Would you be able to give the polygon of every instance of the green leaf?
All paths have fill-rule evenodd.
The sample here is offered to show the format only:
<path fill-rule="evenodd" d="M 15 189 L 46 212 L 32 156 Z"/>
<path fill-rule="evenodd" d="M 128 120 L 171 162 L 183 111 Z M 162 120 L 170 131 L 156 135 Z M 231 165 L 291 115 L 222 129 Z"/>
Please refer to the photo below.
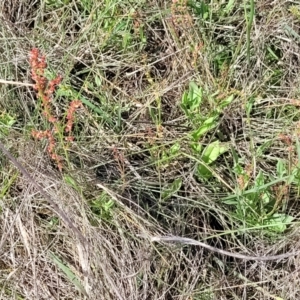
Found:
<path fill-rule="evenodd" d="M 212 172 L 204 165 L 200 164 L 197 167 L 197 176 L 201 177 L 200 178 L 208 179 L 212 176 Z"/>
<path fill-rule="evenodd" d="M 79 279 L 77 277 L 71 270 L 71 269 L 64 264 L 63 263 L 55 254 L 49 251 L 49 254 L 52 260 L 67 277 L 70 281 L 72 283 L 76 286 L 78 290 L 86 296 L 88 296 L 86 291 L 82 284 L 81 284 Z"/>
<path fill-rule="evenodd" d="M 264 184 L 265 179 L 264 175 L 261 170 L 260 170 L 254 181 L 254 188 L 257 187 L 263 186 Z"/>
<path fill-rule="evenodd" d="M 221 111 L 222 110 L 226 107 L 233 101 L 234 97 L 234 95 L 230 95 L 229 97 L 221 102 L 218 107 Z"/>
<path fill-rule="evenodd" d="M 202 150 L 202 144 L 201 144 L 198 142 L 194 142 L 190 144 L 191 149 L 192 149 L 195 154 L 200 155 Z"/>
<path fill-rule="evenodd" d="M 217 160 L 217 158 L 228 150 L 228 147 L 218 141 L 215 141 L 207 146 L 203 152 L 202 155 L 202 159 L 205 163 L 210 164 L 216 160 Z"/>
<path fill-rule="evenodd" d="M 172 145 L 169 151 L 170 155 L 175 155 L 179 152 L 180 148 L 180 144 L 177 142 L 173 145 Z"/>
<path fill-rule="evenodd" d="M 247 101 L 245 106 L 246 114 L 249 119 L 250 116 L 251 111 L 252 113 L 252 109 L 256 99 L 254 98 L 256 97 L 249 97 L 251 98 Z"/>
<path fill-rule="evenodd" d="M 182 97 L 181 106 L 185 113 L 188 117 L 197 113 L 199 114 L 199 110 L 202 100 L 202 89 L 197 86 L 194 82 L 190 82 L 189 89 L 189 91 L 184 93 Z"/>
<path fill-rule="evenodd" d="M 65 175 L 64 178 L 65 182 L 69 185 L 75 188 L 77 187 L 77 185 L 75 181 L 71 176 L 67 175 Z"/>
<path fill-rule="evenodd" d="M 203 18 L 204 20 L 208 18 L 209 14 L 209 5 L 205 4 L 205 2 L 203 1 L 198 1 L 190 0 L 187 2 L 188 6 L 189 6 L 193 9 L 195 14 Z"/>
<path fill-rule="evenodd" d="M 278 213 L 276 213 L 266 220 L 264 220 L 264 225 L 272 225 L 268 228 L 272 231 L 278 232 L 280 233 L 284 232 L 287 228 L 287 224 L 288 226 L 294 219 L 294 217 L 284 214 Z"/>
<path fill-rule="evenodd" d="M 162 196 L 162 200 L 166 200 L 176 193 L 181 188 L 182 184 L 182 180 L 181 178 L 177 178 L 163 191 Z"/>
<path fill-rule="evenodd" d="M 266 192 L 262 192 L 259 198 L 260 200 L 263 204 L 267 204 L 270 203 L 271 199 L 271 193 L 268 191 L 264 191 Z"/>
<path fill-rule="evenodd" d="M 95 78 L 95 82 L 97 86 L 97 87 L 101 87 L 102 85 L 102 81 L 100 77 L 96 75 Z"/>
<path fill-rule="evenodd" d="M 177 141 L 175 144 L 170 147 L 170 148 L 163 151 L 162 150 L 161 157 L 161 161 L 168 164 L 169 163 L 171 162 L 173 158 L 177 156 L 179 154 L 180 146 L 180 145 Z"/>
<path fill-rule="evenodd" d="M 267 50 L 272 58 L 277 61 L 279 60 L 279 58 L 271 48 L 272 47 L 267 47 Z"/>
<path fill-rule="evenodd" d="M 13 125 L 16 121 L 13 117 L 6 113 L 2 113 L 0 116 L 0 133 L 7 135 L 9 131 L 9 130 Z"/>
<path fill-rule="evenodd" d="M 280 182 L 284 182 L 288 181 L 291 176 L 284 176 L 286 177 L 279 178 L 263 185 L 258 187 L 257 186 L 248 190 L 243 192 L 242 195 L 233 194 L 221 199 L 222 202 L 229 201 L 227 200 L 235 199 L 240 196 L 245 196 L 250 195 L 257 192 L 262 191 L 269 187 L 274 185 Z"/>
<path fill-rule="evenodd" d="M 65 182 L 70 186 L 74 188 L 76 190 L 80 192 L 81 190 L 77 183 L 76 182 L 72 177 L 68 175 L 64 175 L 64 177 L 63 177 Z"/>
<path fill-rule="evenodd" d="M 233 146 L 230 146 L 230 147 L 232 154 L 234 162 L 235 165 L 239 164 L 240 160 L 239 162 L 239 157 L 236 151 Z"/>
<path fill-rule="evenodd" d="M 215 127 L 216 127 L 217 123 L 214 121 L 216 121 L 216 117 L 214 116 L 215 117 L 211 117 L 204 122 L 199 128 L 191 133 L 191 136 L 194 141 L 198 141 L 200 138 L 202 136 L 209 131 Z"/>
<path fill-rule="evenodd" d="M 257 148 L 256 153 L 257 157 L 258 157 L 262 156 L 267 149 L 270 148 L 271 144 L 272 146 L 272 141 L 270 140 L 265 142 Z"/>
<path fill-rule="evenodd" d="M 209 165 L 215 161 L 221 155 L 228 150 L 228 147 L 223 145 L 219 141 L 215 141 L 207 146 L 204 150 L 201 157 L 204 164 L 199 164 L 197 167 L 197 175 L 203 178 L 204 178 L 208 179 L 212 174 L 211 170 L 208 168 L 208 164 Z"/>
<path fill-rule="evenodd" d="M 111 200 L 109 200 L 103 204 L 103 208 L 106 213 L 110 213 L 110 211 L 113 207 L 114 205 L 114 201 L 110 199 Z"/>
<path fill-rule="evenodd" d="M 229 14 L 233 9 L 234 8 L 235 0 L 229 0 L 224 10 L 224 13 Z"/>
<path fill-rule="evenodd" d="M 70 86 L 62 84 L 60 84 L 56 90 L 56 95 L 59 96 L 63 96 L 69 98 L 73 98 L 75 93 L 72 90 Z"/>
<path fill-rule="evenodd" d="M 234 170 L 235 174 L 240 175 L 245 175 L 245 173 L 244 169 L 240 164 L 236 164 L 233 168 L 233 172 Z"/>
<path fill-rule="evenodd" d="M 95 215 L 103 220 L 110 220 L 111 216 L 112 218 L 113 209 L 115 205 L 115 202 L 111 199 L 109 195 L 106 194 L 106 192 L 102 192 L 97 198 L 93 200 L 89 203 L 91 210 Z"/>
<path fill-rule="evenodd" d="M 196 83 L 194 82 L 190 82 L 189 87 L 189 103 L 192 109 L 197 108 L 198 108 L 202 101 L 202 89 L 198 87 Z"/>
<path fill-rule="evenodd" d="M 236 206 L 240 203 L 237 201 L 237 197 L 236 199 L 231 199 L 222 201 L 223 203 L 229 205 L 235 205 Z"/>
<path fill-rule="evenodd" d="M 279 159 L 276 166 L 277 172 L 278 177 L 282 177 L 286 175 L 287 175 L 287 170 L 286 165 L 282 159 Z"/>

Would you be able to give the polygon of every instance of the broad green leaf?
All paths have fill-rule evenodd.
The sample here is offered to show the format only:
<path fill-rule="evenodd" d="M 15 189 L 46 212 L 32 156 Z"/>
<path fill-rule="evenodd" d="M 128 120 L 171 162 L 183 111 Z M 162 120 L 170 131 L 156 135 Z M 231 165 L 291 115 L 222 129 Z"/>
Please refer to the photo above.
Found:
<path fill-rule="evenodd" d="M 198 109 L 202 101 L 202 89 L 197 86 L 195 82 L 190 82 L 189 89 L 189 104 L 192 110 L 194 109 Z"/>
<path fill-rule="evenodd" d="M 264 191 L 266 192 L 261 193 L 259 197 L 261 202 L 264 204 L 266 204 L 270 203 L 271 199 L 271 193 L 268 191 Z"/>
<path fill-rule="evenodd" d="M 234 95 L 230 95 L 229 97 L 221 102 L 218 107 L 220 111 L 221 110 L 222 112 L 222 108 L 223 109 L 229 105 L 233 100 L 234 99 Z"/>
<path fill-rule="evenodd" d="M 195 154 L 200 155 L 202 150 L 202 144 L 201 144 L 198 142 L 194 142 L 190 144 L 191 149 L 192 149 Z"/>
<path fill-rule="evenodd" d="M 204 150 L 201 157 L 204 164 L 199 164 L 197 167 L 197 175 L 203 178 L 207 178 L 211 177 L 212 173 L 208 166 L 209 165 L 215 161 L 218 157 L 228 150 L 228 147 L 225 146 L 218 141 L 215 141 L 207 146 Z"/>
<path fill-rule="evenodd" d="M 194 141 L 198 141 L 200 138 L 202 136 L 209 131 L 215 127 L 216 127 L 217 123 L 214 121 L 216 121 L 216 117 L 211 117 L 205 121 L 199 128 L 191 133 L 191 135 Z"/>
<path fill-rule="evenodd" d="M 180 105 L 182 109 L 188 118 L 189 115 L 189 112 L 186 104 L 188 103 L 188 92 L 185 91 L 182 96 L 181 103 L 181 105 Z"/>
<path fill-rule="evenodd" d="M 284 232 L 287 228 L 287 225 L 291 223 L 294 219 L 294 217 L 284 214 L 277 213 L 273 215 L 272 216 L 272 217 L 264 221 L 264 225 L 272 225 L 268 228 L 272 231 L 275 231 L 280 233 Z"/>
<path fill-rule="evenodd" d="M 199 108 L 201 104 L 202 100 L 202 89 L 197 86 L 194 82 L 190 82 L 189 89 L 189 91 L 184 93 L 182 97 L 181 106 L 187 116 L 191 116 L 192 114 L 199 113 Z"/>
<path fill-rule="evenodd" d="M 212 172 L 204 165 L 200 164 L 197 167 L 197 175 L 201 178 L 207 179 L 211 177 L 212 176 Z"/>
<path fill-rule="evenodd" d="M 215 141 L 207 146 L 203 152 L 202 157 L 203 161 L 208 164 L 210 164 L 215 161 L 218 157 L 228 150 L 228 147 L 225 146 L 218 141 Z"/>

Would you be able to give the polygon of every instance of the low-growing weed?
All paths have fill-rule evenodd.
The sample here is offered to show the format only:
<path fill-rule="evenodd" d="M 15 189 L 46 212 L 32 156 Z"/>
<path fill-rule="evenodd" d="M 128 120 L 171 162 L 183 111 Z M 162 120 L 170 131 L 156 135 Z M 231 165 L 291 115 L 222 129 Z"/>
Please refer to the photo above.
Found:
<path fill-rule="evenodd" d="M 9 132 L 10 128 L 14 125 L 16 121 L 14 117 L 7 113 L 3 112 L 0 116 L 0 134 L 6 136 Z"/>
<path fill-rule="evenodd" d="M 217 127 L 218 123 L 219 117 L 223 110 L 233 101 L 234 97 L 232 94 L 224 100 L 216 100 L 215 97 L 211 96 L 209 102 L 213 109 L 209 110 L 205 113 L 205 107 L 203 103 L 203 89 L 197 86 L 196 82 L 191 82 L 189 86 L 189 90 L 184 93 L 182 97 L 181 106 L 190 124 L 192 124 L 192 131 L 188 136 L 190 148 L 193 154 L 203 162 L 203 164 L 198 164 L 196 170 L 197 177 L 207 179 L 212 175 L 210 168 L 207 166 L 212 166 L 217 159 L 228 150 L 228 146 L 218 140 L 215 140 L 203 146 L 201 139 L 212 130 Z"/>
<path fill-rule="evenodd" d="M 293 217 L 285 213 L 285 206 L 288 200 L 287 195 L 292 183 L 296 181 L 298 170 L 296 167 L 290 175 L 287 166 L 282 160 L 278 160 L 277 165 L 277 173 L 275 177 L 264 173 L 261 170 L 253 180 L 252 179 L 253 166 L 250 165 L 244 169 L 237 159 L 233 170 L 237 176 L 237 182 L 238 184 L 236 194 L 227 197 L 223 199 L 223 203 L 231 205 L 235 208 L 235 215 L 239 220 L 243 220 L 248 226 L 256 226 L 259 228 L 264 225 L 270 225 L 265 229 L 271 232 L 275 232 L 280 233 L 284 232 L 289 224 L 293 221 Z"/>
<path fill-rule="evenodd" d="M 103 192 L 95 199 L 88 202 L 91 210 L 95 216 L 102 220 L 110 220 L 112 216 L 113 210 L 115 204 L 114 202 L 107 193 Z"/>

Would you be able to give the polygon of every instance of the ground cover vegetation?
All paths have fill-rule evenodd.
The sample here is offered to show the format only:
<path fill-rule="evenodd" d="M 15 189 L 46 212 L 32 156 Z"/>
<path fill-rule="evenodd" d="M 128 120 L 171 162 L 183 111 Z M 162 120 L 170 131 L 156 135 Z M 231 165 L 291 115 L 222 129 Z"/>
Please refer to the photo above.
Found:
<path fill-rule="evenodd" d="M 300 153 L 300 58 L 300 4 L 295 1 L 261 1 L 153 0 L 2 0 L 0 4 L 0 92 L 0 139 L 8 151 L 25 168 L 25 172 L 1 150 L 0 155 L 0 299 L 190 299 L 197 300 L 222 299 L 300 299 L 299 254 L 282 260 L 266 261 L 244 260 L 214 253 L 196 245 L 158 242 L 158 237 L 171 235 L 194 239 L 223 250 L 253 256 L 265 256 L 300 251 L 299 217 Z"/>

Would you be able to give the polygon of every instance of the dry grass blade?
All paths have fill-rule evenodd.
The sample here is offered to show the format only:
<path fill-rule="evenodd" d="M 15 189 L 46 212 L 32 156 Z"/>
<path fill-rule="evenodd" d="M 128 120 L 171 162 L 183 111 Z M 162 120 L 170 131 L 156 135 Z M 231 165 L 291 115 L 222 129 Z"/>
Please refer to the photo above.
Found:
<path fill-rule="evenodd" d="M 12 81 L 0 79 L 0 83 L 4 84 L 8 84 L 18 86 L 25 86 L 34 87 L 34 84 L 22 82 L 14 81 Z"/>
<path fill-rule="evenodd" d="M 263 256 L 250 256 L 237 253 L 235 253 L 227 251 L 214 247 L 211 246 L 205 243 L 188 238 L 185 238 L 177 236 L 153 236 L 155 237 L 150 237 L 150 241 L 153 242 L 171 242 L 178 243 L 186 245 L 194 245 L 202 247 L 209 250 L 223 255 L 240 259 L 245 260 L 263 261 L 280 260 L 291 257 L 292 256 L 296 256 L 300 254 L 300 252 L 288 253 L 281 254 L 277 255 Z"/>

